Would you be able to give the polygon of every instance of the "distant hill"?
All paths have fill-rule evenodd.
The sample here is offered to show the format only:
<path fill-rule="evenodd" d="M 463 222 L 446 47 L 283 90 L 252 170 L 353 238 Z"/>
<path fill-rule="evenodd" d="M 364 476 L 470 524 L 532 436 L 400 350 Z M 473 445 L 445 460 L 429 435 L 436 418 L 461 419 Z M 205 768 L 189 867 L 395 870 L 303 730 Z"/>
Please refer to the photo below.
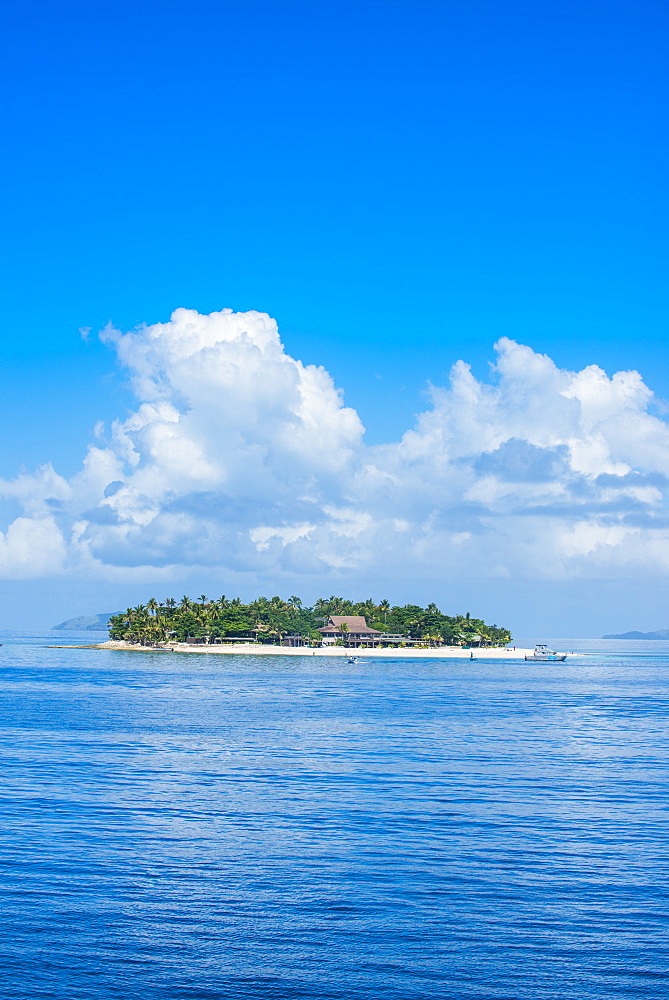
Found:
<path fill-rule="evenodd" d="M 108 622 L 114 613 L 76 617 L 65 621 L 52 627 L 55 630 L 102 631 L 106 631 Z"/>
<path fill-rule="evenodd" d="M 646 633 L 637 631 L 630 631 L 625 633 L 619 634 L 604 635 L 602 639 L 624 639 L 647 640 L 669 640 L 669 629 L 660 630 Z"/>

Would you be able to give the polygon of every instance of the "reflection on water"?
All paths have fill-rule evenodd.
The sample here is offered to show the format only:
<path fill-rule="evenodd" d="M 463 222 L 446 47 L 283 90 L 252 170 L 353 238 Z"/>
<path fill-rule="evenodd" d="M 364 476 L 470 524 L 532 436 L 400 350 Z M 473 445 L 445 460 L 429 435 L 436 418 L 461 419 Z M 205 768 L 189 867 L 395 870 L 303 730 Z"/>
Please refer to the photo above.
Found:
<path fill-rule="evenodd" d="M 591 644 L 588 656 L 561 664 L 426 660 L 343 663 L 339 659 L 148 654 L 44 648 L 63 634 L 5 637 L 0 655 L 2 770 L 0 774 L 0 860 L 4 901 L 0 983 L 7 998 L 349 998 L 558 998 L 660 997 L 667 969 L 667 748 L 669 644 Z M 585 647 L 548 639 L 557 649 Z"/>

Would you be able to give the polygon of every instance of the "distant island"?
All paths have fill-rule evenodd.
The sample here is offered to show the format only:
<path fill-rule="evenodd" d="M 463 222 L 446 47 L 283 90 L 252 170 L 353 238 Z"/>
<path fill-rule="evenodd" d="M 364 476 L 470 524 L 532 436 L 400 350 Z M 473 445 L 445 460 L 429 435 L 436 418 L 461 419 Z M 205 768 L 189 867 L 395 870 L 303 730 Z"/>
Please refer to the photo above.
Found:
<path fill-rule="evenodd" d="M 55 630 L 101 631 L 107 631 L 108 623 L 115 613 L 102 614 L 86 616 L 82 616 L 69 619 L 52 627 Z"/>
<path fill-rule="evenodd" d="M 445 615 L 433 602 L 424 608 L 417 605 L 392 606 L 388 600 L 355 602 L 339 597 L 321 598 L 310 607 L 304 607 L 300 598 L 261 597 L 246 605 L 238 598 L 229 599 L 225 595 L 215 600 L 202 595 L 196 602 L 185 596 L 179 601 L 171 597 L 160 603 L 155 599 L 115 615 L 73 619 L 57 627 L 94 629 L 109 620 L 111 640 L 147 646 L 176 642 L 208 645 L 247 642 L 269 645 L 321 647 L 331 645 L 362 648 L 397 647 L 479 646 L 494 647 L 504 646 L 512 638 L 509 630 L 470 616 L 469 612 L 453 616 Z"/>
<path fill-rule="evenodd" d="M 601 638 L 606 639 L 663 640 L 669 640 L 669 629 L 663 629 L 652 632 L 627 631 L 626 633 L 605 635 Z"/>

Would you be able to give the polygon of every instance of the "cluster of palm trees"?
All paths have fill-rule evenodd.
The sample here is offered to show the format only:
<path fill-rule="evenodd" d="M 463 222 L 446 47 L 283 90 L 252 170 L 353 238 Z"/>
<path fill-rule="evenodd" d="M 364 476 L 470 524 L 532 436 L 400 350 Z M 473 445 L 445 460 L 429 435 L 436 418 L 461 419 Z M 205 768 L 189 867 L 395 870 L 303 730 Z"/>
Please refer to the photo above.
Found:
<path fill-rule="evenodd" d="M 417 605 L 391 606 L 387 599 L 376 603 L 371 599 L 361 602 L 353 602 L 340 597 L 319 598 L 312 607 L 304 607 L 300 598 L 294 595 L 285 600 L 277 596 L 271 598 L 261 597 L 245 605 L 239 598 L 229 599 L 224 595 L 214 600 L 203 594 L 195 601 L 184 595 L 179 602 L 171 597 L 160 603 L 155 598 L 110 618 L 110 637 L 145 644 L 192 640 L 207 642 L 241 639 L 252 639 L 265 643 L 280 643 L 287 634 L 302 636 L 306 642 L 320 642 L 321 636 L 317 629 L 332 615 L 362 615 L 371 627 L 396 636 L 424 640 L 426 644 L 501 645 L 512 639 L 509 630 L 464 615 L 448 616 L 441 613 L 435 603 L 423 608 Z"/>

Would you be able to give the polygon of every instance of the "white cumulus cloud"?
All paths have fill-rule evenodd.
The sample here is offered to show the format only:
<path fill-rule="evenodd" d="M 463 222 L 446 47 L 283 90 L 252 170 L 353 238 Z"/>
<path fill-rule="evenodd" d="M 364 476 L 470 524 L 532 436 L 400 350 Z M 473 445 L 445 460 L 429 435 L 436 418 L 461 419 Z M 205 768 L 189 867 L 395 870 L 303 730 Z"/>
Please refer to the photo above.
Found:
<path fill-rule="evenodd" d="M 396 444 L 365 446 L 362 423 L 323 368 L 304 364 L 286 354 L 275 323 L 267 314 L 226 310 L 208 315 L 178 308 L 168 322 L 124 333 L 109 328 L 102 335 L 129 373 L 137 401 L 136 409 L 107 432 L 101 423 L 79 473 L 68 481 L 49 466 L 0 482 L 0 493 L 21 509 L 0 537 L 0 575 L 10 579 L 70 572 L 106 579 L 173 579 L 201 568 L 274 576 L 279 586 L 282 574 L 377 578 L 381 587 L 392 574 L 436 581 L 450 572 L 541 578 L 665 573 L 669 567 L 669 426 L 649 410 L 653 395 L 637 372 L 619 372 L 610 377 L 595 365 L 576 373 L 558 368 L 551 359 L 503 337 L 495 346 L 498 359 L 489 383 L 476 380 L 465 362 L 455 364 L 447 386 L 431 388 L 431 404 Z"/>

